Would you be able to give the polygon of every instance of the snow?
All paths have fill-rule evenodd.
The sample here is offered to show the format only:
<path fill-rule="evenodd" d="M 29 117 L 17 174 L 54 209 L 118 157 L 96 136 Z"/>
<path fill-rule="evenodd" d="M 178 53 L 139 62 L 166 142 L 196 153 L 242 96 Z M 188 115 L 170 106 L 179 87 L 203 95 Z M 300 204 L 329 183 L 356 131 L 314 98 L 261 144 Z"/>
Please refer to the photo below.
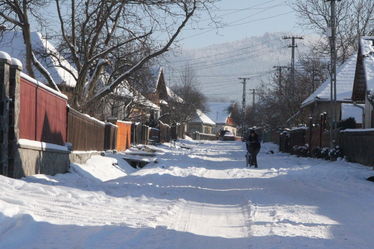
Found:
<path fill-rule="evenodd" d="M 54 144 L 36 141 L 32 140 L 24 139 L 20 139 L 19 138 L 18 143 L 22 148 L 31 148 L 45 150 L 51 150 L 65 152 L 69 152 L 68 147 Z"/>
<path fill-rule="evenodd" d="M 204 113 L 199 109 L 197 109 L 196 112 L 196 117 L 191 121 L 189 121 L 193 123 L 196 122 L 214 126 L 217 124 L 212 120 Z"/>
<path fill-rule="evenodd" d="M 41 249 L 78 248 L 82 249 L 115 248 L 210 249 L 244 248 L 275 249 L 325 248 L 330 249 L 371 249 L 374 242 L 372 219 L 374 212 L 373 183 L 364 179 L 374 174 L 371 168 L 341 160 L 333 162 L 307 158 L 300 158 L 279 152 L 274 144 L 263 144 L 258 160 L 260 169 L 244 168 L 245 145 L 240 142 L 208 141 L 193 141 L 181 140 L 176 145 L 166 144 L 157 147 L 158 163 L 152 163 L 139 170 L 132 169 L 122 158 L 124 154 L 108 154 L 94 157 L 82 165 L 73 164 L 69 173 L 54 176 L 38 175 L 17 180 L 0 176 L 0 249 Z"/>
<path fill-rule="evenodd" d="M 11 58 L 9 54 L 5 52 L 1 51 L 0 52 L 0 59 L 9 61 L 10 63 L 11 59 Z"/>
<path fill-rule="evenodd" d="M 37 80 L 22 72 L 21 71 L 20 76 L 23 78 L 27 80 L 27 81 L 32 83 L 38 86 L 39 87 L 41 87 L 46 90 L 66 100 L 69 98 L 65 95 L 59 92 L 44 84 Z"/>
<path fill-rule="evenodd" d="M 351 102 L 351 99 L 356 68 L 357 58 L 357 54 L 352 55 L 346 62 L 337 69 L 336 86 L 336 100 L 342 102 Z M 323 101 L 330 101 L 331 97 L 330 96 L 331 89 L 330 85 L 330 79 L 328 79 L 321 84 L 322 85 L 306 99 L 303 101 L 301 106 L 304 107 L 314 102 Z"/>
<path fill-rule="evenodd" d="M 22 34 L 21 32 L 6 31 L 1 33 L 3 34 L 0 37 L 0 51 L 5 51 L 12 57 L 19 59 L 25 65 L 25 47 Z M 51 56 L 45 58 L 38 58 L 41 63 L 48 71 L 51 75 L 53 79 L 58 85 L 63 83 L 68 86 L 73 87 L 76 85 L 76 81 L 73 76 L 61 67 L 57 67 L 58 63 L 57 59 Z M 75 68 L 66 60 L 61 56 L 53 45 L 38 32 L 31 32 L 31 40 L 33 47 L 33 51 L 47 51 L 56 54 L 64 67 L 68 69 L 72 72 L 77 76 L 78 74 Z M 34 70 L 35 75 L 36 79 L 42 82 L 45 82 L 45 78 L 37 71 L 39 70 Z"/>
<path fill-rule="evenodd" d="M 17 66 L 21 71 L 23 67 L 23 66 L 21 61 L 16 58 L 12 58 L 11 61 L 11 65 L 13 66 Z"/>

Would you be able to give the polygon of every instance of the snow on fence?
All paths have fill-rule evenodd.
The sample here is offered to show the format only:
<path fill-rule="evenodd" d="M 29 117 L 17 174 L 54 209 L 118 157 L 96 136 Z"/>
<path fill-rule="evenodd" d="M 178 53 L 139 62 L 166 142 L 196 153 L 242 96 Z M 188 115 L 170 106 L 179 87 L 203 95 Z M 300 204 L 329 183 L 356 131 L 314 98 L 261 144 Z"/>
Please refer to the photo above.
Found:
<path fill-rule="evenodd" d="M 105 128 L 104 145 L 104 150 L 114 150 L 116 149 L 117 133 L 118 126 L 108 122 L 105 124 Z"/>
<path fill-rule="evenodd" d="M 104 149 L 105 123 L 89 116 L 81 113 L 77 111 L 72 108 L 68 107 L 68 135 L 67 142 L 72 144 L 72 150 L 85 151 L 103 151 Z"/>
<path fill-rule="evenodd" d="M 166 142 L 170 142 L 171 138 L 171 127 L 169 125 L 162 123 L 164 122 L 159 121 L 160 137 L 160 142 L 162 143 Z"/>

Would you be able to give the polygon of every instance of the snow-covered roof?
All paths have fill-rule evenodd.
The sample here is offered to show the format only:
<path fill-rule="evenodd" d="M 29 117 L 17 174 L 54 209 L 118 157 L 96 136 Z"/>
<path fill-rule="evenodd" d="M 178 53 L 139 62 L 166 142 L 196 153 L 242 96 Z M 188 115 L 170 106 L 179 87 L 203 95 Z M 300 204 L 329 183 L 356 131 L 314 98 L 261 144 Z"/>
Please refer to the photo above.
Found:
<path fill-rule="evenodd" d="M 132 98 L 136 101 L 135 102 L 146 107 L 148 107 L 155 110 L 159 110 L 161 108 L 158 106 L 138 92 L 134 90 L 130 91 L 131 90 L 126 87 L 119 87 L 115 89 L 114 93 L 120 96 L 125 97 Z"/>
<path fill-rule="evenodd" d="M 196 122 L 215 126 L 217 124 L 212 120 L 205 114 L 200 110 L 198 108 L 196 111 L 196 117 L 190 122 Z"/>
<path fill-rule="evenodd" d="M 166 86 L 167 93 L 169 98 L 170 98 L 175 101 L 179 103 L 183 103 L 185 101 L 175 93 L 170 88 Z"/>
<path fill-rule="evenodd" d="M 19 59 L 24 66 L 25 64 L 25 47 L 23 37 L 21 32 L 8 31 L 0 33 L 0 51 L 5 51 L 12 57 Z M 50 56 L 41 58 L 37 56 L 38 59 L 41 63 L 48 71 L 51 75 L 55 82 L 59 85 L 64 83 L 66 85 L 72 87 L 76 86 L 76 82 L 73 76 L 64 69 L 60 67 L 57 67 L 58 63 L 56 58 Z M 31 32 L 31 40 L 34 51 L 45 51 L 50 52 L 58 56 L 63 66 L 67 68 L 71 71 L 77 76 L 77 72 L 73 66 L 59 54 L 55 47 L 38 32 Z M 46 82 L 45 78 L 35 69 L 34 71 L 36 79 L 42 82 Z"/>
<path fill-rule="evenodd" d="M 207 104 L 209 111 L 206 113 L 215 123 L 220 124 L 225 124 L 229 115 L 228 111 L 228 107 L 231 106 L 231 103 L 225 102 L 208 102 Z"/>
<path fill-rule="evenodd" d="M 356 106 L 352 104 L 342 104 L 342 118 L 340 119 L 344 120 L 347 119 L 351 117 L 355 119 L 356 123 L 358 123 L 362 124 L 362 118 L 363 120 L 362 112 L 362 108 Z M 364 107 L 365 105 L 361 104 L 357 106 L 359 106 Z"/>
<path fill-rule="evenodd" d="M 354 80 L 356 68 L 357 58 L 357 54 L 354 54 L 342 65 L 337 69 L 336 90 L 336 99 L 338 102 L 351 101 Z M 330 101 L 330 78 L 321 84 L 322 85 L 306 99 L 302 103 L 301 107 L 304 107 L 316 101 Z"/>
<path fill-rule="evenodd" d="M 374 90 L 374 45 L 374 37 L 362 37 L 360 41 L 361 43 L 361 49 L 364 60 L 364 64 L 366 80 L 366 84 L 367 90 L 371 90 L 370 91 Z"/>

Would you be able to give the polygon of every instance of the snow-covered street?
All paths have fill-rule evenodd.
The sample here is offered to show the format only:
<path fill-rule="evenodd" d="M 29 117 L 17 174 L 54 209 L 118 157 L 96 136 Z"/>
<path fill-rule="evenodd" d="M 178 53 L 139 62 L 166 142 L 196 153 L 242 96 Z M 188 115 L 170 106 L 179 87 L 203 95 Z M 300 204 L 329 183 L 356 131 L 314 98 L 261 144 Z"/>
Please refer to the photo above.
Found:
<path fill-rule="evenodd" d="M 374 173 L 371 168 L 343 161 L 331 162 L 317 159 L 301 158 L 279 153 L 275 145 L 264 144 L 258 158 L 260 169 L 245 168 L 244 157 L 244 144 L 240 142 L 205 142 L 181 141 L 174 146 L 168 144 L 157 147 L 158 163 L 152 163 L 139 170 L 133 169 L 121 158 L 121 154 L 94 157 L 84 165 L 73 165 L 70 173 L 53 177 L 42 175 L 16 180 L 0 176 L 0 249 L 7 249 L 98 248 L 195 249 L 257 248 L 262 249 L 320 248 L 339 249 L 372 249 L 374 244 L 374 183 L 365 180 Z"/>

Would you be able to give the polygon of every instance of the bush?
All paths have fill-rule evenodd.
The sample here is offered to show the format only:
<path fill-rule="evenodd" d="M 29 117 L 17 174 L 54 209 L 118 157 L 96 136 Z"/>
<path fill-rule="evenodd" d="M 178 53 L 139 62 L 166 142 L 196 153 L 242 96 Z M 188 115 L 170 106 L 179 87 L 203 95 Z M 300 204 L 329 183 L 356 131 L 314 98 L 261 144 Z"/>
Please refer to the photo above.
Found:
<path fill-rule="evenodd" d="M 337 147 L 331 149 L 327 147 L 325 147 L 321 148 L 317 147 L 313 149 L 311 155 L 312 157 L 321 158 L 327 160 L 335 161 L 338 158 L 343 158 L 344 156 L 342 149 L 338 146 L 335 146 Z"/>
<path fill-rule="evenodd" d="M 351 117 L 344 120 L 341 120 L 337 125 L 338 128 L 342 130 L 347 129 L 353 129 L 357 128 L 356 122 L 354 118 Z"/>

